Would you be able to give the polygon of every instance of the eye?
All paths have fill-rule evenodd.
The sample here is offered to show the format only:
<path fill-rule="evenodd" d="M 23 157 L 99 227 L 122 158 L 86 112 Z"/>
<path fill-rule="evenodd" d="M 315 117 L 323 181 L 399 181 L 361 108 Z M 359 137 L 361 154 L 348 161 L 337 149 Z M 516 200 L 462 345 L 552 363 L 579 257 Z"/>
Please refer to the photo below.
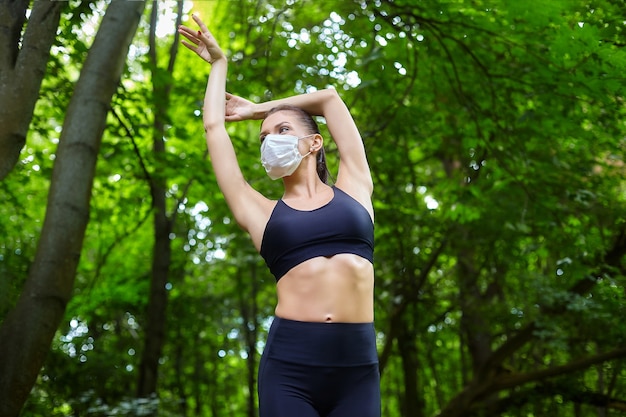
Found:
<path fill-rule="evenodd" d="M 278 131 L 279 133 L 283 133 L 287 131 L 289 131 L 289 127 L 287 126 L 281 126 Z"/>
<path fill-rule="evenodd" d="M 266 137 L 266 135 L 264 134 L 259 137 L 260 141 L 260 143 L 263 143 Z"/>

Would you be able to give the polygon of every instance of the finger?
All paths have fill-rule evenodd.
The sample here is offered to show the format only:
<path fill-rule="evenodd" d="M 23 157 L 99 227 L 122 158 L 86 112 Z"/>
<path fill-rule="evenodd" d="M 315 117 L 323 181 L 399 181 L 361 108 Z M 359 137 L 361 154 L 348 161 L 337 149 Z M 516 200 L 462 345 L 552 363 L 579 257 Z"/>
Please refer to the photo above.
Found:
<path fill-rule="evenodd" d="M 212 36 L 210 32 L 204 32 L 198 31 L 196 34 L 197 39 L 204 44 L 205 47 L 210 51 L 213 49 L 217 48 L 219 49 L 216 39 Z"/>
<path fill-rule="evenodd" d="M 208 28 L 204 23 L 196 14 L 192 15 L 193 18 L 196 22 L 200 28 L 200 32 L 208 37 L 210 37 L 213 35 L 212 34 Z"/>
<path fill-rule="evenodd" d="M 183 35 L 189 42 L 190 43 L 196 46 L 199 44 L 199 40 L 195 37 L 191 37 L 187 35 L 183 34 Z M 183 42 L 185 42 L 184 39 Z"/>
<path fill-rule="evenodd" d="M 195 44 L 196 44 L 200 43 L 197 37 L 197 32 L 185 27 L 180 27 L 178 32 L 187 39 Z"/>
<path fill-rule="evenodd" d="M 197 31 L 192 29 L 184 25 L 179 25 L 178 28 L 179 33 L 192 34 L 193 34 Z"/>
<path fill-rule="evenodd" d="M 226 115 L 225 117 L 225 121 L 228 122 L 232 122 L 241 121 L 244 119 L 239 115 Z"/>
<path fill-rule="evenodd" d="M 197 14 L 193 14 L 192 17 L 194 20 L 198 25 L 203 33 L 210 33 L 209 29 L 207 27 Z"/>
<path fill-rule="evenodd" d="M 191 50 L 195 52 L 197 48 L 197 45 L 189 43 L 185 41 L 180 42 L 186 47 Z"/>
<path fill-rule="evenodd" d="M 186 37 L 186 38 L 189 42 L 183 39 L 181 42 L 186 46 L 192 48 L 193 46 L 194 50 L 198 46 L 199 42 L 198 40 L 194 38 Z"/>

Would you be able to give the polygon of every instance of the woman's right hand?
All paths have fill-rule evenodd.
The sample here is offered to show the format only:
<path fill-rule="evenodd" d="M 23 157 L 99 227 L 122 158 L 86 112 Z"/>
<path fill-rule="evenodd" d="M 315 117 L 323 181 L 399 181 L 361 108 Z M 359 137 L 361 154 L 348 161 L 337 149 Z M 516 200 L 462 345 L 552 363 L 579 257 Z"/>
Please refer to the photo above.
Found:
<path fill-rule="evenodd" d="M 216 40 L 207 27 L 197 15 L 192 15 L 192 17 L 201 29 L 199 31 L 195 31 L 190 28 L 183 25 L 179 27 L 178 32 L 187 39 L 190 41 L 188 42 L 183 39 L 182 44 L 195 53 L 208 63 L 212 64 L 221 59 L 226 60 L 226 57 Z"/>

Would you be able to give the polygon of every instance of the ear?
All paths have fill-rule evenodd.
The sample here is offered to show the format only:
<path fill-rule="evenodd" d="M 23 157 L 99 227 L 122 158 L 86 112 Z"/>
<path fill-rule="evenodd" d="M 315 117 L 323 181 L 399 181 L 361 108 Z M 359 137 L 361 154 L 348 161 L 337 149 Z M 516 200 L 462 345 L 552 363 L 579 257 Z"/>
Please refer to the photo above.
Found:
<path fill-rule="evenodd" d="M 315 134 L 313 137 L 313 141 L 311 142 L 310 151 L 313 152 L 319 151 L 323 146 L 324 142 L 323 137 L 319 134 Z"/>

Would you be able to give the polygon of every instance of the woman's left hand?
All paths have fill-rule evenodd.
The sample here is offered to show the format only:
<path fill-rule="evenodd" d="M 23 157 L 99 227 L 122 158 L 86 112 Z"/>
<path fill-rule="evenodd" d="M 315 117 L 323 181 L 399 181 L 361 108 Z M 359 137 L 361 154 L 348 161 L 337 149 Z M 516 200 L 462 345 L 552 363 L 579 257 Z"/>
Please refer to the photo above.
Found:
<path fill-rule="evenodd" d="M 254 118 L 254 104 L 250 101 L 229 93 L 226 93 L 226 97 L 225 120 L 230 122 L 235 121 L 249 120 Z"/>
<path fill-rule="evenodd" d="M 221 59 L 226 60 L 226 57 L 216 40 L 207 27 L 197 15 L 191 15 L 200 28 L 199 32 L 185 26 L 181 25 L 178 30 L 180 34 L 190 41 L 188 42 L 183 40 L 182 44 L 195 53 L 208 63 L 212 64 Z"/>

